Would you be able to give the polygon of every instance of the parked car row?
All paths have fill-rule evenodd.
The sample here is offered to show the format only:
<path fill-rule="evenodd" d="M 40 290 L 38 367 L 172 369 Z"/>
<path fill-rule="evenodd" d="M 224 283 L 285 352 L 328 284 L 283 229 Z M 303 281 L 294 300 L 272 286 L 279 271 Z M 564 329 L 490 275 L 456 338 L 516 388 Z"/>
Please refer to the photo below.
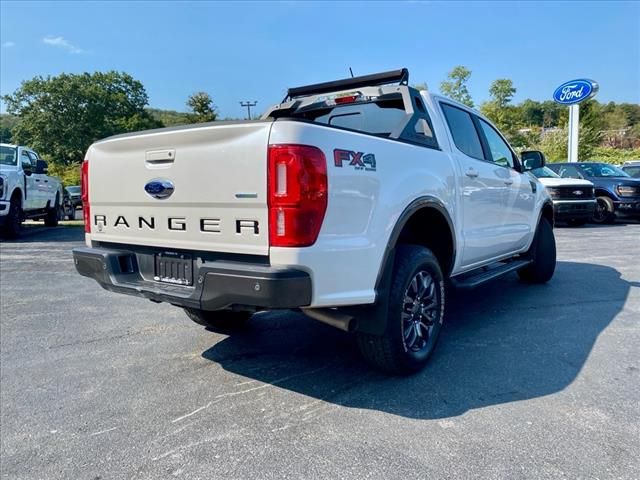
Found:
<path fill-rule="evenodd" d="M 571 226 L 580 226 L 590 221 L 597 223 L 611 223 L 618 217 L 640 218 L 640 160 L 626 161 L 620 168 L 610 164 L 594 162 L 564 163 L 550 163 L 545 166 L 530 171 L 547 189 L 553 201 L 556 221 L 566 223 Z M 59 178 L 47 176 L 47 165 L 36 153 L 26 147 L 2 144 L 0 154 L 0 225 L 6 234 L 15 236 L 19 230 L 19 224 L 25 219 L 44 219 L 47 226 L 56 226 L 58 220 L 74 220 L 76 210 L 82 207 L 80 186 L 63 187 Z M 527 162 L 527 152 L 523 152 L 523 162 Z M 57 210 L 57 219 L 52 218 Z"/>
<path fill-rule="evenodd" d="M 631 177 L 625 170 L 611 164 L 595 162 L 578 162 L 576 163 L 550 163 L 546 165 L 561 178 L 591 182 L 594 186 L 595 206 L 593 221 L 597 223 L 612 223 L 617 217 L 640 218 L 640 179 Z"/>
<path fill-rule="evenodd" d="M 67 219 L 75 219 L 75 210 L 80 204 L 79 186 L 64 188 L 59 178 L 48 175 L 48 164 L 33 150 L 25 146 L 6 144 L 2 143 L 0 147 L 0 228 L 6 236 L 14 237 L 19 235 L 23 221 L 27 219 L 38 220 L 44 220 L 46 226 L 56 226 L 59 220 Z"/>

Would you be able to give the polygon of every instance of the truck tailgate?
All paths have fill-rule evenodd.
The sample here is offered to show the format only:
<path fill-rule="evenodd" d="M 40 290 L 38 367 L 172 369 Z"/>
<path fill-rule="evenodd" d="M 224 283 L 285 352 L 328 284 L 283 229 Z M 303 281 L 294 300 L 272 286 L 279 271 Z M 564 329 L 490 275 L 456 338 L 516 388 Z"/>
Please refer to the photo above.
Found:
<path fill-rule="evenodd" d="M 160 246 L 164 249 L 183 249 L 268 255 L 267 166 L 267 151 L 271 122 L 241 122 L 152 131 L 148 133 L 116 137 L 94 144 L 88 152 L 89 170 L 89 197 L 91 220 L 91 240 L 152 246 Z"/>

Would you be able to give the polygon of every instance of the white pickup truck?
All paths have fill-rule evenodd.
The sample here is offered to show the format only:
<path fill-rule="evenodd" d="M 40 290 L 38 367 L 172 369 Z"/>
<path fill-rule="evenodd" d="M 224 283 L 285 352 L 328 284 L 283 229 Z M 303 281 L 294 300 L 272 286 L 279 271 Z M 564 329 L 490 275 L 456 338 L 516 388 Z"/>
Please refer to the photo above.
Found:
<path fill-rule="evenodd" d="M 444 318 L 446 288 L 471 288 L 515 270 L 527 282 L 547 282 L 553 275 L 556 261 L 553 204 L 544 187 L 526 171 L 544 166 L 544 155 L 528 151 L 523 162 L 492 124 L 479 113 L 453 101 L 408 87 L 408 71 L 401 70 L 289 89 L 285 100 L 272 108 L 258 121 L 208 123 L 115 136 L 95 143 L 88 150 L 82 176 L 86 245 L 73 251 L 76 270 L 109 290 L 183 307 L 192 321 L 226 331 L 263 309 L 298 309 L 315 319 L 355 333 L 362 354 L 372 365 L 395 374 L 420 370 L 435 347 Z"/>
<path fill-rule="evenodd" d="M 27 147 L 7 144 L 2 143 L 0 147 L 0 226 L 5 236 L 14 237 L 19 235 L 23 219 L 43 219 L 46 226 L 57 226 L 63 198 L 62 184 L 58 178 L 47 175 L 47 163 L 39 157 L 37 153 Z"/>

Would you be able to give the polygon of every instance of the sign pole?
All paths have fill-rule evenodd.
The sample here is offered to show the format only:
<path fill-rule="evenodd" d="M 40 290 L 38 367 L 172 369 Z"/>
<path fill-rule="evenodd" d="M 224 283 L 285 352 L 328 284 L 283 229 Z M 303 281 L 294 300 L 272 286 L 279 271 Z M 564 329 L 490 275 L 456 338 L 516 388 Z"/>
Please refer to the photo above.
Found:
<path fill-rule="evenodd" d="M 576 103 L 569 106 L 568 140 L 568 162 L 577 162 L 578 160 L 579 125 L 579 104 Z"/>
<path fill-rule="evenodd" d="M 579 124 L 579 103 L 587 100 L 595 96 L 599 89 L 599 85 L 592 80 L 586 79 L 578 79 L 563 83 L 554 91 L 553 96 L 554 101 L 560 104 L 569 106 L 568 139 L 568 149 L 567 156 L 569 162 L 578 162 Z"/>

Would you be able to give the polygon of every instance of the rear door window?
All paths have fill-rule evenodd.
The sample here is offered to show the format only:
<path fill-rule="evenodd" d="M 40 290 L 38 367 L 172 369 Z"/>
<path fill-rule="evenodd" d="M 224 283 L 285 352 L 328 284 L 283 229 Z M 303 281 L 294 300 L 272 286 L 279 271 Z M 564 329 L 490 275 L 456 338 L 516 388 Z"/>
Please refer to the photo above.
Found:
<path fill-rule="evenodd" d="M 469 156 L 477 159 L 484 160 L 484 156 L 480 139 L 471 116 L 468 112 L 459 108 L 443 103 L 441 103 L 442 109 L 456 146 L 461 152 Z"/>

